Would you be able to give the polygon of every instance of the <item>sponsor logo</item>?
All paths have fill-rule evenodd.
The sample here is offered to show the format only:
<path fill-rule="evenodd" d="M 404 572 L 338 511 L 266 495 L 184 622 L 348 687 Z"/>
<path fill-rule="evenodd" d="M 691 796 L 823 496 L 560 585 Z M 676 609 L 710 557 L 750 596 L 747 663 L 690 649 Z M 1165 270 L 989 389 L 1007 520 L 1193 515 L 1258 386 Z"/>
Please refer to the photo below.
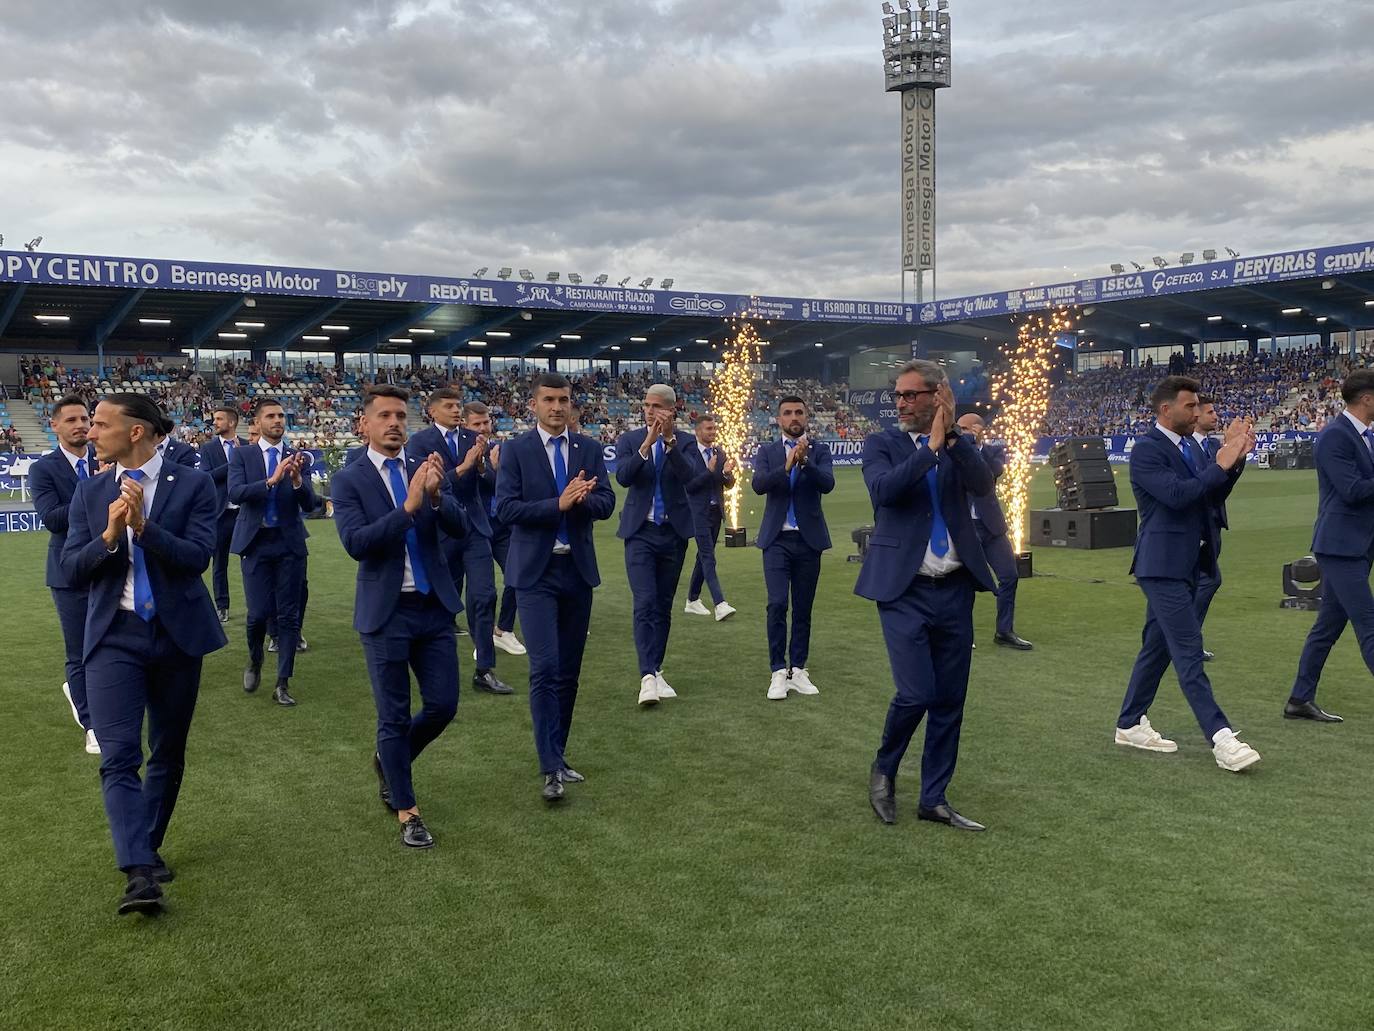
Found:
<path fill-rule="evenodd" d="M 1162 271 L 1156 272 L 1151 279 L 1151 289 L 1157 293 L 1164 289 L 1192 285 L 1202 285 L 1205 281 L 1205 273 L 1201 270 L 1183 273 L 1166 273 Z"/>
<path fill-rule="evenodd" d="M 1137 275 L 1132 276 L 1126 276 L 1106 278 L 1102 281 L 1102 289 L 1104 293 L 1113 293 L 1144 289 L 1143 277 Z"/>
<path fill-rule="evenodd" d="M 466 281 L 462 281 L 456 284 L 432 283 L 430 287 L 430 299 L 435 300 L 492 304 L 498 303 L 494 290 L 487 286 L 475 286 Z"/>
<path fill-rule="evenodd" d="M 936 306 L 932 303 L 923 306 L 920 310 L 920 322 L 931 322 L 936 320 L 937 316 Z"/>
<path fill-rule="evenodd" d="M 342 272 L 335 275 L 337 292 L 359 293 L 380 298 L 404 298 L 409 283 L 391 276 L 380 278 Z"/>
<path fill-rule="evenodd" d="M 811 305 L 809 301 L 803 301 L 801 308 L 801 317 L 808 320 L 811 316 Z"/>
<path fill-rule="evenodd" d="M 517 305 L 532 304 L 541 304 L 560 307 L 564 307 L 564 302 L 555 296 L 551 288 L 547 286 L 530 286 L 526 284 L 521 284 L 516 288 L 521 295 L 517 301 Z"/>
<path fill-rule="evenodd" d="M 965 316 L 971 316 L 995 312 L 999 309 L 997 297 L 989 296 L 976 296 L 978 297 L 967 298 L 962 301 L 962 311 Z"/>
<path fill-rule="evenodd" d="M 1080 300 L 1085 301 L 1095 300 L 1097 295 L 1097 280 L 1082 280 L 1079 285 L 1079 292 Z"/>
<path fill-rule="evenodd" d="M 1023 304 L 1023 297 L 1022 292 L 1018 290 L 1008 292 L 1005 296 L 1005 305 L 1008 311 L 1013 311 L 1020 310 Z"/>
<path fill-rule="evenodd" d="M 726 311 L 727 305 L 724 300 L 718 298 L 702 297 L 696 294 L 689 296 L 674 296 L 669 303 L 670 308 L 676 311 L 687 313 L 717 314 Z"/>
<path fill-rule="evenodd" d="M 1360 250 L 1336 253 L 1328 255 L 1322 260 L 1322 271 L 1340 273 L 1356 272 L 1374 268 L 1374 245 L 1369 245 Z"/>
<path fill-rule="evenodd" d="M 905 321 L 908 323 L 912 323 L 914 314 L 913 309 L 909 306 L 905 306 Z"/>
<path fill-rule="evenodd" d="M 1294 252 L 1236 261 L 1233 266 L 1232 273 L 1233 280 L 1266 278 L 1276 275 L 1289 275 L 1297 273 L 1315 272 L 1317 267 L 1316 251 Z"/>

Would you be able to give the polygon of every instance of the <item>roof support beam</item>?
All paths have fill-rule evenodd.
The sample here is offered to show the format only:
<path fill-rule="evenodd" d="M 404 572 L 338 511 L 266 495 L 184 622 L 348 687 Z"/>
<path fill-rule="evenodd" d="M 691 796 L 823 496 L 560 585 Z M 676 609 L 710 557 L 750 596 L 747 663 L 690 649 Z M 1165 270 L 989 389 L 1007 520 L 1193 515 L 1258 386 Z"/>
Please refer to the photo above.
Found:
<path fill-rule="evenodd" d="M 184 348 L 195 350 L 223 325 L 225 321 L 237 313 L 245 305 L 246 295 L 234 295 L 204 317 L 185 334 L 181 343 Z"/>
<path fill-rule="evenodd" d="M 1306 304 L 1295 304 L 1293 298 L 1273 289 L 1262 286 L 1241 288 L 1248 292 L 1284 307 L 1301 307 L 1315 316 L 1324 316 L 1348 327 L 1374 324 L 1374 309 L 1353 307 L 1335 302 L 1320 301 Z"/>
<path fill-rule="evenodd" d="M 369 351 L 376 351 L 385 340 L 394 334 L 404 332 L 444 307 L 441 303 L 424 304 L 418 308 L 409 308 L 407 313 L 376 329 L 355 337 L 343 344 L 341 350 L 346 352 Z"/>
<path fill-rule="evenodd" d="M 269 352 L 284 350 L 304 333 L 326 319 L 345 303 L 343 299 L 335 299 L 322 304 L 295 322 L 267 336 L 259 346 Z"/>

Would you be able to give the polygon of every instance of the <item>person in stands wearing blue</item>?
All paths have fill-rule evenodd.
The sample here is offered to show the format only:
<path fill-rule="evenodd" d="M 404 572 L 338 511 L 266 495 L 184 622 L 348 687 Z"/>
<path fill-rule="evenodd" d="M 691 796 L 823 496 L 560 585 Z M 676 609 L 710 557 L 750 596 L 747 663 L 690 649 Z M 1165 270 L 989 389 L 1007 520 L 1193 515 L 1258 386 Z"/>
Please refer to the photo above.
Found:
<path fill-rule="evenodd" d="M 1320 708 L 1315 701 L 1316 689 L 1329 653 L 1348 623 L 1352 625 L 1366 667 L 1374 674 L 1374 600 L 1368 583 L 1374 556 L 1374 369 L 1353 370 L 1340 384 L 1345 410 L 1330 420 L 1317 436 L 1314 451 L 1319 490 L 1312 549 L 1321 571 L 1322 593 L 1319 611 L 1302 650 L 1295 681 L 1283 712 L 1285 718 L 1337 723 L 1343 719 Z"/>
<path fill-rule="evenodd" d="M 459 695 L 459 668 L 454 620 L 462 608 L 439 533 L 461 540 L 469 531 L 467 517 L 451 489 L 445 487 L 446 471 L 442 455 L 430 452 L 425 458 L 404 455 L 409 392 L 394 386 L 378 385 L 366 394 L 363 411 L 371 442 L 366 457 L 336 473 L 331 488 L 336 528 L 347 553 L 358 562 L 353 623 L 363 645 L 377 713 L 376 748 L 373 759 L 383 804 L 398 816 L 403 844 L 411 848 L 432 848 L 434 839 L 421 818 L 413 785 L 412 766 L 423 750 L 438 738 L 456 714 Z M 421 711 L 412 717 L 410 675 L 413 669 L 422 702 Z"/>
<path fill-rule="evenodd" d="M 1223 443 L 1210 463 L 1198 454 L 1193 436 L 1197 421 L 1199 382 L 1180 375 L 1163 378 L 1150 396 L 1157 424 L 1136 441 L 1130 457 L 1130 477 L 1139 512 L 1139 526 L 1131 570 L 1148 603 L 1141 644 L 1115 730 L 1116 744 L 1161 753 L 1176 753 L 1178 745 L 1153 729 L 1147 715 L 1165 670 L 1171 662 L 1184 694 L 1213 751 L 1218 767 L 1237 773 L 1260 761 L 1259 753 L 1237 737 L 1215 698 L 1203 665 L 1202 633 L 1196 603 L 1199 576 L 1204 572 L 1214 575 L 1217 549 L 1214 506 L 1224 499 L 1234 481 L 1230 473 L 1256 443 L 1249 424 L 1239 419 L 1227 427 Z"/>
<path fill-rule="evenodd" d="M 496 599 L 493 556 L 491 543 L 493 532 L 489 510 L 483 502 L 479 485 L 486 468 L 487 436 L 469 432 L 462 424 L 462 391 L 447 385 L 433 390 L 426 401 L 432 425 L 414 434 L 406 444 L 406 456 L 423 459 L 432 454 L 440 454 L 455 497 L 463 507 L 471 530 L 463 538 L 446 542 L 448 564 L 460 594 L 466 581 L 466 608 L 469 631 L 475 647 L 475 664 L 472 685 L 478 691 L 500 695 L 513 694 L 512 689 L 495 676 L 495 647 L 493 639 Z"/>
<path fill-rule="evenodd" d="M 719 428 L 713 415 L 701 414 L 694 425 L 695 440 L 683 451 L 695 475 L 686 485 L 688 501 L 692 512 L 697 553 L 689 584 L 688 599 L 684 611 L 689 614 L 714 616 L 720 622 L 738 611 L 727 602 L 718 576 L 715 554 L 725 507 L 724 491 L 734 486 L 736 462 L 715 445 Z M 699 600 L 703 585 L 710 590 L 715 609 L 710 610 Z"/>
<path fill-rule="evenodd" d="M 627 491 L 616 536 L 624 540 L 626 570 L 633 598 L 633 634 L 641 678 L 637 704 L 648 707 L 678 696 L 662 675 L 674 601 L 689 540 L 694 537 L 693 517 L 684 486 L 694 477 L 693 469 L 676 444 L 676 392 L 666 384 L 653 384 L 647 389 L 643 404 L 645 427 L 622 434 L 616 442 L 616 479 Z"/>
<path fill-rule="evenodd" d="M 215 604 L 221 624 L 229 620 L 230 599 L 228 577 L 230 546 L 239 506 L 229 501 L 227 483 L 229 460 L 235 449 L 248 446 L 248 440 L 238 436 L 239 412 L 234 406 L 226 404 L 215 407 L 213 414 L 215 435 L 200 448 L 200 468 L 211 476 L 215 483 L 217 496 L 221 509 L 218 521 L 216 547 L 213 565 L 212 580 Z"/>
<path fill-rule="evenodd" d="M 497 518 L 495 495 L 500 459 L 501 445 L 495 441 L 493 423 L 489 408 L 481 401 L 470 401 L 463 406 L 464 427 L 469 433 L 486 438 L 489 442 L 477 483 L 480 499 L 492 528 L 491 547 L 494 562 L 505 573 L 511 530 Z M 512 655 L 525 655 L 527 651 L 514 632 L 517 609 L 516 591 L 507 582 L 502 587 L 499 609 L 493 617 L 493 642 L 495 647 Z"/>
<path fill-rule="evenodd" d="M 248 613 L 246 626 L 249 660 L 242 679 L 245 692 L 252 693 L 259 688 L 269 619 L 275 615 L 278 631 L 277 679 L 272 699 L 280 706 L 291 707 L 297 703 L 289 691 L 300 632 L 300 605 L 306 558 L 306 532 L 301 514 L 315 510 L 318 501 L 306 469 L 306 455 L 285 444 L 285 413 L 279 401 L 263 397 L 254 406 L 254 422 L 259 434 L 257 445 L 234 450 L 227 478 L 229 500 L 240 506 L 231 543 L 232 552 L 241 556 L 244 590 Z"/>
<path fill-rule="evenodd" d="M 586 780 L 567 764 L 566 751 L 590 619 L 594 589 L 600 582 L 593 536 L 593 521 L 609 519 L 617 500 L 608 478 L 599 441 L 566 430 L 571 403 L 571 386 L 565 377 L 552 372 L 539 375 L 533 386 L 533 406 L 538 426 L 503 445 L 497 481 L 496 507 L 498 519 L 512 529 L 506 569 L 508 581 L 516 590 L 520 622 L 525 632 L 530 665 L 529 696 L 536 750 L 543 780 L 541 796 L 548 804 L 564 799 L 564 785 Z"/>
<path fill-rule="evenodd" d="M 755 454 L 752 490 L 767 499 L 756 542 L 763 552 L 763 566 L 767 594 L 766 625 L 771 673 L 767 699 L 784 700 L 789 691 L 812 696 L 820 692 L 809 676 L 808 661 L 812 610 L 819 578 L 822 554 L 832 546 L 821 505 L 821 496 L 835 489 L 832 456 L 827 444 L 807 437 L 808 409 L 804 399 L 790 395 L 779 400 L 777 420 L 783 439 L 762 445 Z M 789 643 L 786 623 L 790 596 L 792 611 L 791 639 Z"/>
<path fill-rule="evenodd" d="M 92 728 L 87 701 L 83 653 L 83 639 L 87 608 L 87 590 L 73 585 L 62 571 L 61 558 L 67 535 L 70 502 L 78 484 L 96 473 L 94 453 L 88 442 L 90 416 L 85 402 L 78 396 L 68 395 L 55 402 L 51 414 L 51 424 L 60 446 L 33 462 L 29 475 L 29 483 L 35 510 L 50 534 L 47 556 L 45 581 L 51 592 L 57 612 L 64 643 L 66 679 L 61 687 L 76 722 L 83 729 L 86 753 L 100 755 L 98 740 Z"/>
<path fill-rule="evenodd" d="M 89 590 L 83 645 L 89 713 L 102 750 L 101 783 L 118 866 L 128 879 L 118 913 L 154 912 L 162 908 L 163 885 L 174 877 L 160 853 L 183 780 L 187 739 L 200 684 L 203 657 L 228 643 L 202 578 L 212 559 L 219 508 L 212 479 L 193 467 L 175 464 L 156 453 L 155 437 L 163 417 L 145 394 L 110 394 L 96 406 L 89 437 L 101 462 L 113 465 L 112 471 L 79 482 L 71 503 L 68 534 L 62 555 L 63 570 L 70 583 Z M 147 713 L 149 754 L 141 781 L 143 722 Z"/>
<path fill-rule="evenodd" d="M 896 688 L 869 778 L 869 802 L 881 822 L 891 825 L 896 821 L 895 783 L 904 753 L 923 718 L 926 722 L 917 817 L 961 830 L 982 831 L 986 827 L 958 813 L 945 796 L 956 767 L 973 643 L 972 617 L 975 591 L 994 588 L 971 513 L 971 497 L 990 494 L 995 481 L 970 436 L 958 430 L 953 396 L 941 365 L 915 358 L 900 368 L 893 391 L 899 426 L 868 436 L 864 446 L 863 475 L 873 505 L 875 525 L 854 593 L 876 602 Z"/>

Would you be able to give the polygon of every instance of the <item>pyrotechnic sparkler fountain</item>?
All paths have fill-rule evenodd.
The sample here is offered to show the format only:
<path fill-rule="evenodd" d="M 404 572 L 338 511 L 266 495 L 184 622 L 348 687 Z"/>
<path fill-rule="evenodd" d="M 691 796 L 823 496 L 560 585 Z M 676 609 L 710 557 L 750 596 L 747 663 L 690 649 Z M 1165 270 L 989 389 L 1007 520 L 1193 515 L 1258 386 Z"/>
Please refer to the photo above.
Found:
<path fill-rule="evenodd" d="M 1019 328 L 1016 344 L 1001 349 L 1007 366 L 992 377 L 992 399 L 1002 407 L 991 430 L 1007 444 L 1007 464 L 998 488 L 1016 555 L 1023 554 L 1026 535 L 1033 448 L 1043 428 L 1049 404 L 1050 378 L 1056 338 L 1072 330 L 1072 310 L 1063 307 L 1027 315 Z"/>
<path fill-rule="evenodd" d="M 757 332 L 752 322 L 741 320 L 735 327 L 734 335 L 724 344 L 709 385 L 708 400 L 717 420 L 718 434 L 717 441 L 724 454 L 736 462 L 736 477 L 734 486 L 725 492 L 727 528 L 740 528 L 740 507 L 744 477 L 744 455 L 749 436 L 749 417 L 755 402 L 754 372 L 761 361 L 761 346 Z"/>

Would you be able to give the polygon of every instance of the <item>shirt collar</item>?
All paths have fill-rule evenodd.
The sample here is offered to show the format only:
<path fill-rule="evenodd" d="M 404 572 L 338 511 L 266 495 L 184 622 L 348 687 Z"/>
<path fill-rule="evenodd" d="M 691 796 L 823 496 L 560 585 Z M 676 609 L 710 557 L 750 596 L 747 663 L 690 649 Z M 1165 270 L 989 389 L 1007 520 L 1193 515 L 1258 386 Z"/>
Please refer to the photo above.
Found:
<path fill-rule="evenodd" d="M 269 450 L 275 447 L 281 449 L 279 453 L 279 457 L 284 454 L 286 445 L 284 436 L 277 444 L 272 444 L 264 437 L 260 437 L 258 443 L 260 449 L 264 456 L 266 455 Z"/>
<path fill-rule="evenodd" d="M 556 438 L 553 435 L 547 432 L 542 425 L 537 425 L 538 432 L 545 447 L 549 446 L 550 441 Z M 569 437 L 568 431 L 565 429 L 562 434 L 558 435 L 567 444 Z"/>
<path fill-rule="evenodd" d="M 1200 445 L 1204 444 L 1207 436 L 1195 430 L 1191 437 Z"/>
<path fill-rule="evenodd" d="M 377 470 L 386 475 L 390 474 L 385 468 L 384 463 L 389 460 L 388 456 L 368 446 L 366 453 L 368 458 Z M 394 456 L 402 462 L 401 469 L 406 469 L 404 451 Z"/>
<path fill-rule="evenodd" d="M 1347 409 L 1342 412 L 1352 423 L 1361 435 L 1369 428 Z"/>
<path fill-rule="evenodd" d="M 80 460 L 86 460 L 87 464 L 87 471 L 88 475 L 92 472 L 89 449 L 84 449 L 81 455 L 75 455 L 59 444 L 57 449 L 65 458 L 74 471 L 76 470 L 76 463 Z"/>
<path fill-rule="evenodd" d="M 1163 434 L 1178 448 L 1182 439 L 1180 435 L 1167 428 L 1157 421 L 1154 427 Z"/>
<path fill-rule="evenodd" d="M 458 426 L 447 427 L 440 423 L 436 420 L 433 425 L 438 429 L 440 433 L 446 437 L 451 433 L 458 432 Z"/>
<path fill-rule="evenodd" d="M 154 455 L 140 468 L 144 475 L 142 483 L 154 482 L 158 479 L 163 463 L 163 458 L 161 454 L 155 451 Z M 131 470 L 122 464 L 117 464 L 115 475 L 118 480 Z"/>

